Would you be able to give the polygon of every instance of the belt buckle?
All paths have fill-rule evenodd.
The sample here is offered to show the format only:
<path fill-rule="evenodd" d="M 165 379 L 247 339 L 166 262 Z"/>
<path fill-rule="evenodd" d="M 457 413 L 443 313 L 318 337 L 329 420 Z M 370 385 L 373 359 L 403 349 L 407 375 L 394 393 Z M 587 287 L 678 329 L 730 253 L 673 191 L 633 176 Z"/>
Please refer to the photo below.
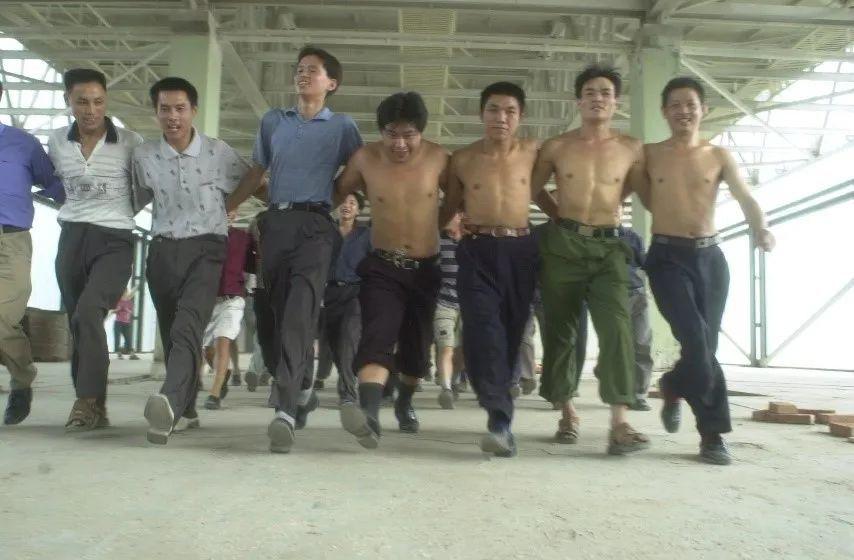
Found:
<path fill-rule="evenodd" d="M 578 223 L 577 226 L 577 233 L 583 236 L 590 237 L 595 237 L 596 229 L 592 226 Z"/>
<path fill-rule="evenodd" d="M 514 236 L 515 231 L 513 229 L 506 226 L 497 226 L 493 228 L 492 233 L 493 237 L 507 237 Z"/>

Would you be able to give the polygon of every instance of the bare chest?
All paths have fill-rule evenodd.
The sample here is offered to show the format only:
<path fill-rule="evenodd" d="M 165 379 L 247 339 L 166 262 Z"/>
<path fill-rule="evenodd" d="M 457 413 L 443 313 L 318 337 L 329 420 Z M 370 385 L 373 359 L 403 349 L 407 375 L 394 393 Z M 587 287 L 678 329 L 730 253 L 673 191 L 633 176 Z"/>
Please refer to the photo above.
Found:
<path fill-rule="evenodd" d="M 600 147 L 592 147 L 582 143 L 566 145 L 555 161 L 556 178 L 559 183 L 570 184 L 580 184 L 588 187 L 613 185 L 620 186 L 624 183 L 627 175 L 635 159 L 635 155 L 629 149 L 617 144 Z"/>

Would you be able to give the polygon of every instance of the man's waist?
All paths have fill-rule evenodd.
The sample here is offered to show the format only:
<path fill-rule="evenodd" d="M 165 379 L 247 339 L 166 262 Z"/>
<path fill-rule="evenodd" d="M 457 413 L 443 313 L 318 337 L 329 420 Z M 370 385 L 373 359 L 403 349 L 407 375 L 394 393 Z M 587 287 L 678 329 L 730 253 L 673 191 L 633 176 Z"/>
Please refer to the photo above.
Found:
<path fill-rule="evenodd" d="M 650 242 L 659 244 L 691 248 L 705 248 L 719 245 L 721 241 L 720 235 L 716 234 L 711 236 L 693 238 L 658 234 L 653 234 Z"/>
<path fill-rule="evenodd" d="M 382 260 L 387 262 L 400 269 L 413 270 L 417 270 L 423 267 L 434 264 L 438 262 L 438 254 L 426 257 L 412 257 L 401 251 L 394 251 L 382 249 L 375 249 L 370 253 Z"/>
<path fill-rule="evenodd" d="M 30 227 L 23 227 L 12 225 L 8 225 L 0 224 L 0 235 L 5 234 L 16 233 L 20 232 L 29 231 Z"/>
<path fill-rule="evenodd" d="M 361 284 L 359 280 L 352 281 L 338 280 L 330 280 L 326 283 L 328 287 L 342 287 L 357 286 Z"/>
<path fill-rule="evenodd" d="M 619 237 L 619 228 L 616 226 L 597 226 L 585 224 L 568 218 L 559 218 L 556 223 L 561 227 L 585 237 L 596 238 L 615 238 Z"/>
<path fill-rule="evenodd" d="M 329 214 L 331 210 L 331 206 L 328 202 L 322 201 L 304 201 L 302 202 L 286 202 L 274 203 L 269 206 L 271 210 L 287 211 L 291 210 L 316 212 Z"/>
<path fill-rule="evenodd" d="M 506 226 L 495 226 L 475 225 L 471 224 L 465 226 L 466 233 L 472 235 L 482 235 L 494 237 L 521 237 L 529 235 L 531 232 L 530 228 L 526 227 L 517 228 Z"/>

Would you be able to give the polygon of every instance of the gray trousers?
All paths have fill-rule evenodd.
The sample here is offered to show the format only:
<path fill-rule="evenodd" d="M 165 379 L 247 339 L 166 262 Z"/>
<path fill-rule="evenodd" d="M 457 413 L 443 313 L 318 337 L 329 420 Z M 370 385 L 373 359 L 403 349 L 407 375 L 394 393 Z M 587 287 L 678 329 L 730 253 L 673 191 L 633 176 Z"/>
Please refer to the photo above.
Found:
<path fill-rule="evenodd" d="M 130 230 L 108 228 L 81 222 L 62 222 L 55 264 L 56 275 L 63 305 L 68 317 L 72 340 L 71 375 L 77 398 L 102 398 L 106 397 L 109 363 L 109 348 L 103 323 L 108 311 L 114 308 L 125 289 L 132 272 L 133 254 L 133 236 Z"/>
<path fill-rule="evenodd" d="M 36 370 L 33 363 L 30 343 L 21 325 L 31 291 L 31 276 L 32 243 L 30 231 L 0 233 L 0 362 L 11 372 L 11 390 L 25 389 L 30 387 L 36 375 Z"/>
<path fill-rule="evenodd" d="M 652 334 L 649 317 L 647 293 L 643 287 L 629 291 L 629 309 L 632 321 L 634 340 L 635 370 L 635 377 L 636 397 L 645 399 L 649 389 L 653 364 L 653 360 L 651 354 Z"/>
<path fill-rule="evenodd" d="M 535 379 L 535 369 L 536 365 L 534 335 L 535 337 L 535 316 L 533 310 L 525 326 L 516 365 L 514 369 L 513 383 L 518 384 L 521 379 L 531 380 Z"/>
<path fill-rule="evenodd" d="M 338 372 L 338 380 L 337 387 L 340 401 L 357 402 L 356 376 L 353 370 L 353 362 L 361 336 L 361 315 L 358 295 L 360 290 L 358 285 L 347 286 L 328 286 L 325 291 L 324 306 L 321 312 L 320 333 L 321 356 L 318 367 L 318 375 L 323 371 L 324 345 L 328 348 L 329 355 Z"/>
<path fill-rule="evenodd" d="M 275 384 L 271 386 L 270 405 L 293 417 L 303 391 L 310 391 L 312 382 L 313 343 L 322 299 L 332 258 L 341 242 L 341 237 L 330 218 L 315 212 L 299 210 L 270 210 L 261 215 L 259 222 L 264 285 L 267 289 L 274 318 L 273 352 L 275 361 Z"/>
<path fill-rule="evenodd" d="M 210 320 L 216 300 L 222 268 L 226 255 L 226 237 L 217 235 L 204 235 L 183 239 L 154 238 L 149 249 L 146 274 L 152 299 L 157 313 L 166 367 L 166 378 L 160 390 L 168 399 L 176 420 L 186 412 L 194 408 L 199 385 L 199 373 L 202 362 L 202 347 L 204 331 Z"/>

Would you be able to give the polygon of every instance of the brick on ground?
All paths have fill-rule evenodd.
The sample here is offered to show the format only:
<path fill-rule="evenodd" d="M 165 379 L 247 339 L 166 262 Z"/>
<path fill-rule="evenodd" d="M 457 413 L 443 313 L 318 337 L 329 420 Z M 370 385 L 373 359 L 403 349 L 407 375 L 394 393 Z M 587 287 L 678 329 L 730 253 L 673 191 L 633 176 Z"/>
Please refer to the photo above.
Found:
<path fill-rule="evenodd" d="M 850 423 L 854 423 L 854 414 L 839 414 L 818 413 L 816 416 L 816 424 L 829 424 L 829 422 Z"/>
<path fill-rule="evenodd" d="M 771 413 L 782 414 L 798 414 L 798 408 L 794 403 L 775 401 L 769 403 L 768 409 Z"/>
<path fill-rule="evenodd" d="M 759 410 L 753 412 L 752 417 L 755 421 L 775 423 L 809 425 L 813 424 L 813 416 L 809 414 L 787 413 L 789 414 L 779 413 L 774 413 L 768 410 Z"/>
<path fill-rule="evenodd" d="M 849 438 L 854 437 L 854 423 L 829 422 L 830 431 L 831 435 L 839 437 Z"/>

